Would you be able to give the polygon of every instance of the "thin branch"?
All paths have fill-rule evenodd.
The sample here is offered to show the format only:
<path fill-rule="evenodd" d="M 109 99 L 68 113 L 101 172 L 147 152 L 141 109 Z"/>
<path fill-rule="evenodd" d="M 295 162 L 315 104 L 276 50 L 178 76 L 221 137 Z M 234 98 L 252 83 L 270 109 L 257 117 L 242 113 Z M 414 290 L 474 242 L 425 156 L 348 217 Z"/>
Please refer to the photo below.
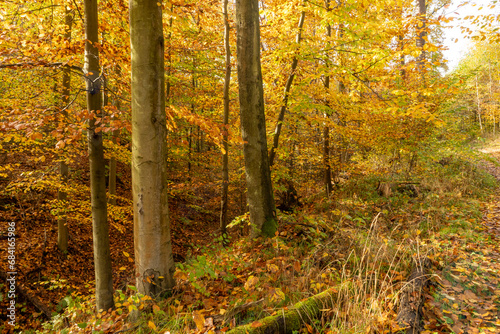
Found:
<path fill-rule="evenodd" d="M 349 71 L 350 74 L 366 86 L 369 90 L 373 92 L 377 98 L 383 102 L 384 102 L 385 105 L 390 106 L 387 102 L 387 100 L 382 97 L 371 87 L 363 80 L 356 74 L 358 73 L 353 73 Z"/>
<path fill-rule="evenodd" d="M 121 100 L 131 103 L 131 100 L 129 100 L 125 98 L 122 97 L 115 92 L 111 89 L 108 87 L 106 87 L 106 90 L 111 93 L 116 97 Z"/>
<path fill-rule="evenodd" d="M 41 63 L 27 62 L 25 63 L 20 63 L 4 64 L 0 64 L 0 68 L 13 68 L 15 69 L 21 67 L 38 67 L 36 66 L 45 67 L 60 67 L 67 68 L 79 71 L 79 72 L 83 72 L 83 70 L 81 67 L 74 65 L 69 65 L 61 62 L 53 63 Z"/>
<path fill-rule="evenodd" d="M 41 7 L 36 9 L 24 11 L 22 12 L 18 12 L 14 14 L 8 15 L 11 16 L 20 15 L 34 12 L 39 11 L 50 8 L 56 7 L 60 7 L 62 5 L 48 5 L 50 6 Z"/>
<path fill-rule="evenodd" d="M 82 23 L 85 23 L 85 21 L 76 2 L 77 1 L 73 0 L 74 6 L 75 4 L 76 9 L 78 12 L 80 19 L 81 19 Z"/>
<path fill-rule="evenodd" d="M 61 113 L 68 109 L 74 102 L 78 97 L 81 91 L 78 91 L 78 92 L 75 96 L 73 100 L 68 103 L 64 108 L 59 111 L 59 113 Z"/>

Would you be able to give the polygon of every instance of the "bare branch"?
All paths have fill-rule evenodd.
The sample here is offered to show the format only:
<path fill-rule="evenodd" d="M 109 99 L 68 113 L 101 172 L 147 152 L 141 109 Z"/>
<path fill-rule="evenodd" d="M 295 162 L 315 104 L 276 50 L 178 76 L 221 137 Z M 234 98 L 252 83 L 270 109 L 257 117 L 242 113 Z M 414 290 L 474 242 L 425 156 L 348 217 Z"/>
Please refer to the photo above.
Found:
<path fill-rule="evenodd" d="M 20 63 L 4 64 L 0 64 L 0 68 L 12 68 L 12 69 L 32 67 L 58 67 L 67 68 L 79 71 L 79 72 L 83 72 L 83 70 L 81 67 L 74 65 L 69 65 L 61 62 L 51 63 L 41 63 L 28 62 L 24 63 Z"/>

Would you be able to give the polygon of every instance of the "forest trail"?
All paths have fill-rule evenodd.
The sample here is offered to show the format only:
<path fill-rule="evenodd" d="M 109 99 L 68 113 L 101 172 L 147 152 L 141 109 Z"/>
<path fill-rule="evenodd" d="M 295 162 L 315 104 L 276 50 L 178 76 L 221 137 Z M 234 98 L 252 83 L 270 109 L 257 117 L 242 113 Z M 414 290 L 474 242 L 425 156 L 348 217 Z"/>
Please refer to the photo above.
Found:
<path fill-rule="evenodd" d="M 480 224 L 472 230 L 444 235 L 440 241 L 441 245 L 441 252 L 435 255 L 435 259 L 440 265 L 433 272 L 436 276 L 431 279 L 435 284 L 431 292 L 427 294 L 424 309 L 424 334 L 437 333 L 499 333 L 500 324 L 500 189 L 483 207 L 483 218 Z M 500 143 L 496 143 L 480 151 L 491 154 L 500 161 Z M 494 176 L 500 180 L 500 166 L 487 162 L 484 167 Z"/>

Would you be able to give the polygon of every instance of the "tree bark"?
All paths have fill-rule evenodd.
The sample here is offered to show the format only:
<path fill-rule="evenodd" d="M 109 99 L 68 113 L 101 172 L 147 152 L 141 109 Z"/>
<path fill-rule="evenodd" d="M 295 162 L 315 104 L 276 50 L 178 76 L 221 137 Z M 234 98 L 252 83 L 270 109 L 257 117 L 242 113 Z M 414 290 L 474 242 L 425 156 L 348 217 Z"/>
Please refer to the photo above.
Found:
<path fill-rule="evenodd" d="M 173 274 L 175 269 L 172 252 L 167 192 L 166 151 L 166 139 L 167 135 L 165 105 L 164 44 L 161 7 L 156 0 L 130 0 L 130 17 L 132 89 L 132 180 L 134 211 L 134 243 L 137 285 L 138 292 L 155 297 L 160 297 L 171 290 L 175 284 Z"/>
<path fill-rule="evenodd" d="M 171 96 L 171 83 L 172 61 L 172 38 L 173 16 L 174 6 L 172 3 L 170 9 L 171 15 L 168 22 L 168 26 L 169 28 L 167 38 L 167 68 L 166 79 L 167 77 L 166 84 L 166 100 L 167 106 L 171 101 L 170 102 Z"/>
<path fill-rule="evenodd" d="M 64 124 L 67 124 L 68 113 L 65 108 L 67 107 L 70 101 L 71 78 L 70 69 L 65 67 L 63 70 L 62 87 L 62 97 L 63 111 L 61 115 Z M 69 233 L 67 223 L 67 217 L 64 215 L 58 219 L 58 247 L 60 251 L 64 253 L 67 252 L 68 244 L 68 239 Z M 69 42 L 71 39 L 71 32 L 73 19 L 72 10 L 67 7 L 65 11 L 65 26 L 64 39 Z M 62 184 L 66 185 L 69 174 L 69 167 L 63 157 L 60 157 L 59 167 Z M 64 203 L 67 199 L 67 194 L 64 190 L 58 189 L 58 200 Z"/>
<path fill-rule="evenodd" d="M 275 129 L 275 132 L 273 140 L 273 145 L 269 153 L 269 164 L 271 167 L 274 163 L 276 151 L 278 147 L 279 143 L 279 139 L 281 132 L 281 130 L 287 108 L 288 99 L 290 91 L 293 81 L 298 63 L 298 58 L 294 55 L 292 62 L 291 71 L 286 83 L 283 97 L 282 104 L 278 118 Z M 301 40 L 301 34 L 304 22 L 306 12 L 302 11 L 299 21 L 298 28 L 299 29 L 296 36 L 296 43 L 299 44 Z"/>
<path fill-rule="evenodd" d="M 481 133 L 483 132 L 483 127 L 481 113 L 480 97 L 479 92 L 478 84 L 478 80 L 477 73 L 475 77 L 476 89 L 476 94 L 477 108 L 477 112 L 480 129 Z"/>
<path fill-rule="evenodd" d="M 401 53 L 400 58 L 399 67 L 400 65 L 400 75 L 402 84 L 405 84 L 404 83 L 406 76 L 405 64 L 404 45 L 404 32 L 402 27 L 401 26 L 398 36 L 398 47 Z M 403 5 L 402 3 L 399 12 L 399 19 L 400 19 L 398 23 L 402 26 L 403 17 Z"/>
<path fill-rule="evenodd" d="M 222 131 L 223 141 L 223 147 L 222 162 L 223 166 L 222 171 L 222 187 L 221 204 L 220 227 L 222 238 L 227 233 L 226 229 L 227 225 L 228 197 L 229 173 L 228 145 L 229 117 L 229 106 L 230 98 L 229 94 L 231 75 L 231 61 L 230 38 L 230 28 L 228 14 L 228 0 L 224 0 L 223 5 L 223 15 L 225 31 L 224 32 L 225 60 L 226 69 L 225 73 L 223 97 L 223 104 L 224 108 L 223 115 L 223 127 Z"/>
<path fill-rule="evenodd" d="M 404 287 L 400 293 L 399 310 L 398 308 L 397 320 L 401 328 L 404 329 L 403 333 L 410 334 L 415 334 L 419 333 L 420 324 L 421 320 L 422 308 L 424 304 L 424 295 L 423 290 L 429 281 L 428 270 L 432 262 L 427 258 L 420 258 L 417 259 L 414 267 L 410 274 Z"/>
<path fill-rule="evenodd" d="M 324 175 L 325 189 L 327 198 L 329 198 L 333 189 L 331 164 L 330 161 L 330 129 L 327 123 L 323 131 L 323 153 Z M 325 76 L 324 86 L 326 95 L 327 93 L 326 102 L 326 106 L 330 107 L 328 100 L 327 101 L 328 97 L 330 88 L 330 76 L 329 74 Z M 328 44 L 331 37 L 331 26 L 332 25 L 328 24 L 326 34 L 327 42 Z M 331 12 L 330 4 L 330 0 L 325 0 L 325 5 L 327 12 Z M 326 63 L 326 67 L 329 68 L 329 60 L 327 57 Z M 325 113 L 325 118 L 329 118 L 328 114 Z M 329 49 L 329 47 L 326 48 Z"/>
<path fill-rule="evenodd" d="M 262 235 L 268 237 L 274 236 L 277 229 L 277 224 L 275 214 L 275 208 L 267 149 L 267 139 L 264 107 L 263 84 L 260 57 L 260 33 L 258 0 L 236 0 L 237 52 L 239 91 L 241 130 L 243 142 L 247 188 L 247 197 L 252 227 L 251 237 Z"/>
<path fill-rule="evenodd" d="M 491 60 L 489 57 L 488 61 L 488 65 L 489 81 L 489 97 L 490 101 L 494 101 L 493 91 L 492 87 L 493 87 L 492 75 L 491 64 Z M 496 135 L 496 120 L 495 109 L 492 109 L 491 112 L 492 117 L 493 121 L 493 135 Z"/>
<path fill-rule="evenodd" d="M 116 159 L 113 155 L 110 159 L 109 164 L 109 198 L 108 202 L 112 205 L 116 205 Z M 114 144 L 118 144 L 118 139 L 120 132 L 117 128 L 112 131 L 112 140 Z M 116 96 L 112 102 L 113 105 L 118 112 L 121 106 L 120 100 L 120 96 Z M 121 70 L 119 66 L 117 66 L 115 71 L 118 78 L 121 76 Z"/>
<path fill-rule="evenodd" d="M 87 134 L 88 140 L 90 167 L 91 200 L 92 206 L 93 238 L 96 291 L 96 302 L 97 310 L 107 310 L 114 307 L 113 295 L 112 272 L 109 239 L 109 227 L 107 219 L 106 187 L 105 180 L 105 165 L 103 145 L 103 133 L 97 129 L 95 117 L 102 116 L 101 76 L 100 76 L 98 44 L 98 15 L 97 0 L 85 0 L 85 59 L 84 72 L 86 84 L 87 107 L 89 112 L 92 116 L 89 121 Z"/>
<path fill-rule="evenodd" d="M 427 16 L 426 9 L 426 0 L 418 0 L 419 12 L 419 19 L 420 23 L 418 29 L 418 37 L 416 42 L 416 46 L 421 49 L 421 53 L 417 59 L 417 66 L 420 72 L 424 72 L 423 65 L 426 57 L 424 49 L 423 49 L 426 42 L 425 37 L 427 36 L 426 25 L 426 14 Z"/>
<path fill-rule="evenodd" d="M 301 329 L 306 321 L 312 321 L 322 316 L 322 310 L 333 308 L 337 304 L 339 297 L 339 292 L 332 288 L 298 303 L 288 310 L 280 312 L 277 315 L 264 318 L 247 325 L 237 327 L 227 332 L 229 334 L 277 334 L 283 334 L 297 332 Z"/>

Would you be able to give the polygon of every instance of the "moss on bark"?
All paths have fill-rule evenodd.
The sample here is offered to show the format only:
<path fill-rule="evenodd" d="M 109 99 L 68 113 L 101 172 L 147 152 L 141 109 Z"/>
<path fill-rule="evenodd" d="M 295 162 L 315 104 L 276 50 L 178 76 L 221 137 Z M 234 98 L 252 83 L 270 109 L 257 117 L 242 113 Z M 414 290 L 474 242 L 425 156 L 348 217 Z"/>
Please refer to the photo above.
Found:
<path fill-rule="evenodd" d="M 237 327 L 227 332 L 227 334 L 241 334 L 245 333 L 252 334 L 271 334 L 278 333 L 280 334 L 291 333 L 300 329 L 304 323 L 308 323 L 321 317 L 322 310 L 333 308 L 338 300 L 338 291 L 332 288 L 328 290 L 297 303 L 291 309 L 282 309 L 278 314 L 261 319 L 249 324 Z"/>

